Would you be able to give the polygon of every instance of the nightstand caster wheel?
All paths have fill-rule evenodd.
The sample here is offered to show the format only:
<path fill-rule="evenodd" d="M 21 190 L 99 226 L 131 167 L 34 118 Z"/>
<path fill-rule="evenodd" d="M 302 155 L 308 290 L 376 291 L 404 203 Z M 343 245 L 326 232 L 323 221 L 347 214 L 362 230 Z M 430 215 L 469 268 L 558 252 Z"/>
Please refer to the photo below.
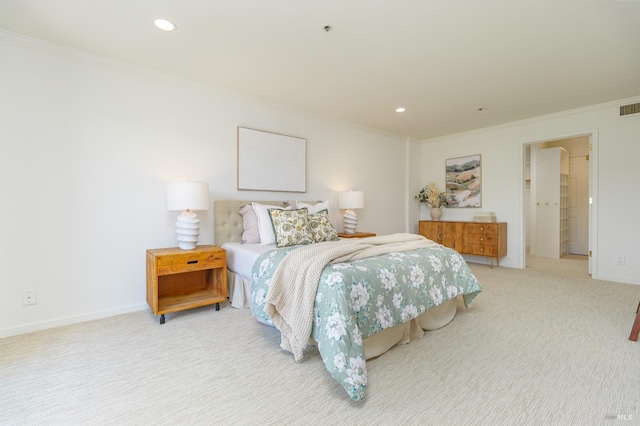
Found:
<path fill-rule="evenodd" d="M 216 303 L 215 310 L 218 311 L 220 310 L 220 306 L 219 303 Z"/>
<path fill-rule="evenodd" d="M 164 324 L 165 322 L 165 315 L 163 314 L 161 314 L 159 322 L 160 324 Z"/>

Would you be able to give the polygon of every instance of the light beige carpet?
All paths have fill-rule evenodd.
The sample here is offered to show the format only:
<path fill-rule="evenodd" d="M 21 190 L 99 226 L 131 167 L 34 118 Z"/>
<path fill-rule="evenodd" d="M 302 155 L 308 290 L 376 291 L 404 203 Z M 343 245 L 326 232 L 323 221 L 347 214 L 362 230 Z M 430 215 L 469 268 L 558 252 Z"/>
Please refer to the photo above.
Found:
<path fill-rule="evenodd" d="M 291 355 L 280 350 L 277 330 L 256 323 L 247 311 L 223 306 L 218 313 L 211 306 L 168 316 L 164 326 L 149 312 L 139 312 L 0 340 L 0 425 L 102 425 L 324 424 L 383 425 L 602 425 L 640 423 L 640 344 L 627 340 L 640 296 L 640 287 L 592 280 L 587 276 L 585 260 L 572 257 L 557 260 L 529 259 L 527 270 L 470 265 L 485 288 L 468 311 L 459 304 L 457 317 L 449 325 L 407 345 L 395 347 L 381 357 L 368 361 L 369 381 L 365 400 L 356 404 L 327 373 L 317 353 L 307 355 L 303 363 L 295 363 Z"/>

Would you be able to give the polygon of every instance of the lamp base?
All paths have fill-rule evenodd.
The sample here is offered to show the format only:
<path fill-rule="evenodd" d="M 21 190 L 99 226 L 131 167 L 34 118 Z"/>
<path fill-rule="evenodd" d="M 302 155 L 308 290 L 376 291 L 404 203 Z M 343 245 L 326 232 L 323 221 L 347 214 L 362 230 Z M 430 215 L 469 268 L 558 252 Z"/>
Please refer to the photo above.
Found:
<path fill-rule="evenodd" d="M 178 245 L 180 249 L 188 250 L 195 249 L 197 244 L 199 233 L 199 220 L 197 217 L 196 213 L 192 212 L 189 210 L 185 210 L 179 215 L 175 224 L 176 226 Z"/>
<path fill-rule="evenodd" d="M 344 232 L 347 234 L 354 234 L 356 230 L 357 226 L 357 222 L 358 222 L 356 213 L 351 209 L 347 209 L 344 213 L 343 218 L 343 222 Z"/>

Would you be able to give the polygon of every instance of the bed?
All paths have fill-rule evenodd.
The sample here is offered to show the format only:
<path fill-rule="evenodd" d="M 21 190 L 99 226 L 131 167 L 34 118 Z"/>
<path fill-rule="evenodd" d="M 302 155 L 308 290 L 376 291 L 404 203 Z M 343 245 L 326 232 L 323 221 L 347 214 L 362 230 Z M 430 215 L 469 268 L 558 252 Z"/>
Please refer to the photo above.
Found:
<path fill-rule="evenodd" d="M 367 377 L 366 360 L 381 355 L 392 347 L 423 336 L 424 331 L 437 329 L 449 323 L 456 314 L 458 297 L 462 297 L 467 308 L 482 288 L 460 255 L 454 251 L 416 235 L 406 234 L 288 246 L 278 248 L 273 244 L 263 244 L 253 241 L 241 242 L 248 226 L 240 211 L 252 205 L 251 201 L 215 201 L 214 206 L 216 244 L 227 250 L 227 261 L 230 304 L 236 308 L 249 309 L 259 322 L 272 326 L 275 322 L 282 335 L 282 348 L 291 351 L 297 361 L 301 361 L 301 339 L 296 339 L 298 328 L 303 330 L 300 336 L 305 336 L 306 314 L 300 322 L 280 313 L 286 310 L 268 298 L 290 298 L 289 288 L 299 274 L 283 275 L 296 257 L 307 259 L 311 254 L 340 259 L 334 252 L 347 253 L 348 261 L 329 263 L 318 272 L 317 289 L 305 290 L 313 293 L 310 332 L 304 342 L 304 351 L 317 348 L 328 371 L 341 384 L 352 399 L 359 401 L 364 397 Z M 274 206 L 283 209 L 296 201 L 253 201 L 259 205 Z M 418 249 L 401 251 L 386 248 L 388 242 L 396 242 L 398 247 L 409 247 L 417 243 Z M 374 257 L 366 256 L 367 250 L 378 252 L 381 247 L 383 251 Z M 314 203 L 302 203 L 306 214 L 307 207 L 314 208 Z M 297 307 L 305 304 L 296 300 L 291 306 Z M 284 294 L 273 296 L 275 287 Z"/>

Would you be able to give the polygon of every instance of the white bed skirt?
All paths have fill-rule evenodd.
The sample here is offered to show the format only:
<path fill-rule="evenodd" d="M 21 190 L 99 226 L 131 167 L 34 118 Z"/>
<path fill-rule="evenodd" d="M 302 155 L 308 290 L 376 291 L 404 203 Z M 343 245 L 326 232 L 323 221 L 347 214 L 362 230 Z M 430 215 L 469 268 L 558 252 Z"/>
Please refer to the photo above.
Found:
<path fill-rule="evenodd" d="M 408 322 L 381 331 L 363 341 L 364 346 L 365 358 L 368 359 L 379 356 L 397 344 L 404 344 L 408 343 L 413 339 L 423 337 L 425 331 L 431 331 L 443 327 L 453 320 L 457 311 L 457 297 L 445 302 L 438 306 L 430 309 L 416 318 Z"/>
<path fill-rule="evenodd" d="M 229 270 L 227 270 L 227 279 L 228 293 L 231 306 L 235 308 L 250 308 L 251 304 L 251 279 L 244 277 Z"/>
<path fill-rule="evenodd" d="M 431 331 L 443 327 L 453 320 L 457 311 L 457 297 L 431 309 L 412 320 L 381 331 L 363 341 L 366 359 L 374 358 L 384 353 L 397 344 L 407 344 L 413 339 L 423 337 L 425 331 Z M 235 308 L 251 308 L 251 279 L 227 270 L 228 292 L 231 306 Z"/>

